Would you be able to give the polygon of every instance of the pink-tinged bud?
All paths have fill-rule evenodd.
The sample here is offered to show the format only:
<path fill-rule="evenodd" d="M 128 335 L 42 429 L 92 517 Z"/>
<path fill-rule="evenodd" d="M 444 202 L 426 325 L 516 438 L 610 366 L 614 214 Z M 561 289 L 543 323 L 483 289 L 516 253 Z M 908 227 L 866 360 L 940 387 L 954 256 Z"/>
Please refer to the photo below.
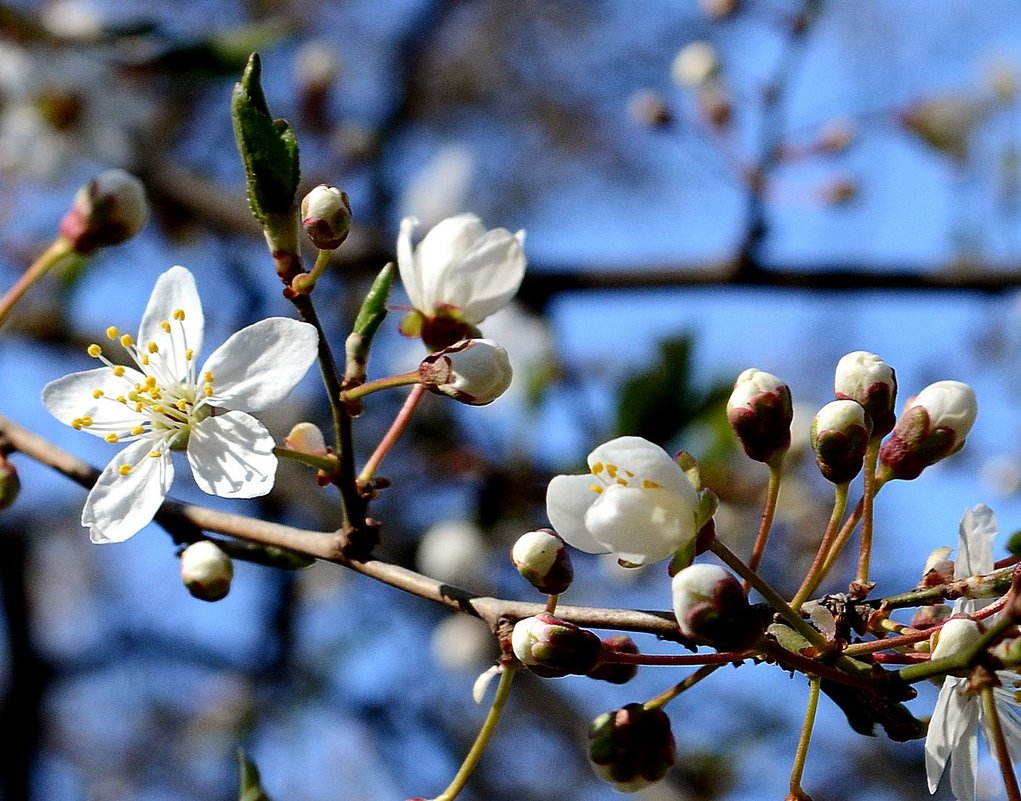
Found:
<path fill-rule="evenodd" d="M 312 243 L 321 250 L 334 250 L 344 242 L 349 234 L 352 222 L 352 213 L 348 195 L 335 187 L 321 184 L 314 188 L 302 199 L 301 206 L 302 226 Z"/>
<path fill-rule="evenodd" d="M 7 458 L 0 454 L 0 510 L 6 509 L 14 503 L 20 493 L 21 485 L 16 468 Z"/>
<path fill-rule="evenodd" d="M 635 792 L 662 779 L 676 761 L 676 747 L 668 716 L 661 708 L 647 709 L 636 702 L 606 713 L 594 719 L 589 731 L 589 758 L 597 775 L 622 792 Z"/>
<path fill-rule="evenodd" d="M 78 190 L 71 208 L 65 215 L 60 224 L 60 233 L 78 254 L 87 255 L 102 247 L 121 243 L 133 237 L 140 231 L 148 216 L 148 205 L 142 183 L 138 178 L 121 169 L 112 169 L 103 172 Z"/>
<path fill-rule="evenodd" d="M 515 624 L 511 639 L 513 652 L 522 663 L 538 675 L 546 677 L 560 677 L 572 674 L 585 675 L 595 667 L 602 649 L 602 644 L 596 635 L 571 623 L 559 619 L 547 613 L 523 619 Z"/>
<path fill-rule="evenodd" d="M 739 4 L 739 0 L 699 0 L 698 6 L 704 15 L 713 20 L 721 20 L 733 14 L 737 9 Z"/>
<path fill-rule="evenodd" d="M 834 389 L 836 398 L 856 401 L 866 410 L 873 423 L 872 437 L 883 437 L 892 430 L 896 421 L 895 406 L 897 387 L 895 371 L 875 354 L 864 351 L 856 351 L 847 354 L 838 361 L 835 374 Z"/>
<path fill-rule="evenodd" d="M 853 143 L 857 132 L 854 124 L 849 118 L 836 118 L 824 124 L 819 131 L 817 141 L 820 150 L 832 153 L 840 152 L 848 148 Z"/>
<path fill-rule="evenodd" d="M 328 450 L 324 436 L 320 428 L 314 424 L 307 422 L 301 422 L 294 426 L 284 439 L 284 445 L 291 450 L 301 453 L 318 456 L 328 456 Z"/>
<path fill-rule="evenodd" d="M 573 567 L 568 549 L 563 540 L 551 529 L 543 528 L 525 534 L 518 538 L 511 550 L 511 560 L 521 575 L 540 592 L 552 595 L 557 595 L 565 591 L 570 585 L 573 579 Z"/>
<path fill-rule="evenodd" d="M 443 394 L 470 405 L 487 405 L 503 394 L 510 385 L 513 375 L 507 352 L 496 342 L 486 339 L 466 339 L 430 355 L 423 360 L 419 368 L 419 382 L 435 394 Z"/>
<path fill-rule="evenodd" d="M 952 611 L 950 607 L 944 604 L 939 604 L 919 607 L 913 615 L 910 623 L 910 627 L 917 630 L 925 630 L 937 625 L 948 619 L 951 615 Z"/>
<path fill-rule="evenodd" d="M 953 580 L 955 564 L 953 560 L 949 558 L 952 549 L 946 545 L 934 550 L 928 557 L 923 567 L 921 580 L 919 586 L 924 587 L 938 586 Z"/>
<path fill-rule="evenodd" d="M 673 609 L 682 634 L 689 639 L 699 643 L 710 645 L 720 650 L 742 650 L 754 644 L 763 632 L 762 622 L 751 608 L 741 585 L 734 576 L 722 567 L 706 564 L 694 564 L 678 572 L 672 580 Z"/>
<path fill-rule="evenodd" d="M 180 555 L 180 570 L 182 581 L 193 596 L 198 599 L 212 602 L 224 598 L 229 592 L 233 576 L 233 563 L 229 556 L 214 543 L 208 540 L 202 540 L 188 546 Z"/>
<path fill-rule="evenodd" d="M 638 665 L 634 664 L 606 661 L 600 663 L 586 675 L 590 678 L 620 685 L 627 683 L 637 675 Z M 637 655 L 641 652 L 633 639 L 623 633 L 602 640 L 602 651 L 604 659 L 613 654 L 620 653 Z"/>
<path fill-rule="evenodd" d="M 853 400 L 835 400 L 823 406 L 813 420 L 810 430 L 810 439 L 819 469 L 827 480 L 837 484 L 849 482 L 861 471 L 865 453 L 871 436 L 872 422 L 861 405 Z"/>
<path fill-rule="evenodd" d="M 945 380 L 931 384 L 910 401 L 898 420 L 892 435 L 883 445 L 880 456 L 882 465 L 891 478 L 915 479 L 925 468 L 960 450 L 975 421 L 977 414 L 977 401 L 973 388 L 959 381 Z"/>
<path fill-rule="evenodd" d="M 747 455 L 755 460 L 767 463 L 786 452 L 790 446 L 793 411 L 790 388 L 774 375 L 750 367 L 741 373 L 737 380 L 727 405 L 727 413 L 730 424 Z"/>

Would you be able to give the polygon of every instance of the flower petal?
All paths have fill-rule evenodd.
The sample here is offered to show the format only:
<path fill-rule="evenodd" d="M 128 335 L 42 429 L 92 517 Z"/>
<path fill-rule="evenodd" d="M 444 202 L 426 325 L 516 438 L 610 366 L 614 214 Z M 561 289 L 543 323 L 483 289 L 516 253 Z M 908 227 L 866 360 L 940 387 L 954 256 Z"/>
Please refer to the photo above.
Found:
<path fill-rule="evenodd" d="M 200 377 L 210 371 L 213 375 L 213 394 L 209 399 L 209 403 L 227 408 L 248 411 L 264 408 L 280 401 L 288 394 L 307 372 L 317 355 L 318 333 L 312 325 L 287 318 L 277 317 L 262 320 L 235 333 L 212 354 L 202 369 Z"/>
<path fill-rule="evenodd" d="M 223 497 L 248 498 L 266 495 L 274 485 L 277 459 L 273 452 L 274 440 L 262 423 L 242 411 L 231 411 L 207 418 L 193 427 L 188 441 L 187 456 L 197 485 L 206 493 Z"/>
<path fill-rule="evenodd" d="M 80 429 L 101 438 L 115 428 L 130 429 L 144 420 L 143 416 L 135 412 L 133 407 L 118 402 L 114 399 L 133 390 L 135 384 L 144 380 L 144 375 L 127 367 L 122 377 L 115 376 L 111 368 L 104 367 L 70 374 L 50 382 L 42 390 L 42 402 L 57 419 L 70 426 L 76 419 L 87 416 L 92 418 L 93 425 Z M 93 397 L 96 389 L 103 393 L 100 398 Z"/>
<path fill-rule="evenodd" d="M 412 306 L 417 309 L 431 313 L 432 309 L 427 309 L 424 303 L 421 279 L 421 272 L 418 267 L 411 239 L 412 233 L 419 223 L 418 219 L 413 217 L 406 217 L 401 221 L 397 244 L 397 254 L 398 266 L 402 283 Z"/>
<path fill-rule="evenodd" d="M 590 468 L 597 463 L 617 465 L 620 469 L 630 471 L 639 479 L 653 481 L 665 489 L 682 497 L 690 504 L 697 504 L 698 494 L 678 465 L 663 448 L 641 437 L 633 436 L 622 436 L 603 444 L 592 451 L 588 458 Z"/>
<path fill-rule="evenodd" d="M 415 252 L 423 303 L 427 306 L 425 310 L 431 313 L 440 305 L 462 306 L 467 299 L 466 290 L 458 287 L 459 277 L 449 275 L 463 258 L 486 234 L 486 230 L 477 216 L 470 214 L 462 214 L 444 219 L 432 228 L 422 240 Z"/>
<path fill-rule="evenodd" d="M 518 291 L 525 272 L 526 261 L 522 243 L 524 232 L 513 235 L 505 229 L 499 228 L 488 232 L 481 237 L 459 261 L 451 265 L 445 277 L 443 290 L 446 294 L 444 301 L 461 309 L 464 320 L 475 325 L 506 305 Z"/>
<path fill-rule="evenodd" d="M 121 542 L 134 535 L 152 520 L 168 492 L 174 476 L 174 469 L 169 452 L 163 451 L 159 457 L 149 456 L 153 443 L 148 439 L 143 439 L 130 445 L 117 454 L 102 472 L 89 494 L 82 512 L 81 524 L 89 528 L 91 540 L 96 543 Z M 121 475 L 120 469 L 125 464 L 132 468 L 126 475 Z"/>
<path fill-rule="evenodd" d="M 979 504 L 965 512 L 960 524 L 959 549 L 955 563 L 954 578 L 958 579 L 991 572 L 994 568 L 993 543 L 998 533 L 998 526 L 995 514 L 986 504 Z"/>
<path fill-rule="evenodd" d="M 648 489 L 611 485 L 606 488 L 585 514 L 585 526 L 594 539 L 625 561 L 638 565 L 655 562 L 668 557 L 696 536 L 694 506 L 678 495 L 664 488 Z"/>
<path fill-rule="evenodd" d="M 927 778 L 930 794 L 935 792 L 948 760 L 952 753 L 955 766 L 958 759 L 959 746 L 966 737 L 975 738 L 978 721 L 978 704 L 975 699 L 961 693 L 965 680 L 947 677 L 940 691 L 936 705 L 929 723 L 925 744 L 925 761 Z M 960 757 L 962 764 L 956 773 L 959 784 L 968 766 L 966 753 Z M 974 797 L 974 772 L 971 783 L 971 796 Z M 967 753 L 967 746 L 962 750 Z"/>
<path fill-rule="evenodd" d="M 553 478 L 548 485 L 546 497 L 547 515 L 552 526 L 566 543 L 579 550 L 590 553 L 606 553 L 609 549 L 595 540 L 585 527 L 584 523 L 587 510 L 599 497 L 591 488 L 594 482 L 590 475 L 558 475 Z"/>
<path fill-rule="evenodd" d="M 159 276 L 152 292 L 139 327 L 138 342 L 142 348 L 150 341 L 155 342 L 172 366 L 173 376 L 179 380 L 187 374 L 187 364 L 184 354 L 185 347 L 197 354 L 201 351 L 204 327 L 204 315 L 194 279 L 190 271 L 181 266 L 174 266 Z M 179 309 L 185 312 L 184 319 L 179 321 L 174 320 L 174 312 Z M 164 332 L 162 322 L 172 322 L 171 333 Z"/>

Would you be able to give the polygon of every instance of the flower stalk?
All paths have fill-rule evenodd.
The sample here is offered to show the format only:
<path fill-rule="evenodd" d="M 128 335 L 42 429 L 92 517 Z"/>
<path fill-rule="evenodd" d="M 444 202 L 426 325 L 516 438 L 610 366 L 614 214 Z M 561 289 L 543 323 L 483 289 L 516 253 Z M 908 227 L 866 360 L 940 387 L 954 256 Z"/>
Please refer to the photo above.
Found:
<path fill-rule="evenodd" d="M 776 510 L 779 491 L 783 475 L 783 462 L 786 451 L 780 451 L 768 462 L 769 474 L 766 498 L 760 524 L 748 564 L 749 569 L 753 571 L 757 570 L 765 550 Z M 746 581 L 744 586 L 746 593 L 750 587 Z"/>
<path fill-rule="evenodd" d="M 995 698 L 993 685 L 987 681 L 982 684 L 979 693 L 983 711 L 985 716 L 986 730 L 991 739 L 990 746 L 994 756 L 1000 768 L 1006 794 L 1007 801 L 1021 801 L 1021 792 L 1013 767 L 997 704 Z"/>
<path fill-rule="evenodd" d="M 62 236 L 58 236 L 16 281 L 0 300 L 0 327 L 4 324 L 15 305 L 38 280 L 57 264 L 66 258 L 81 258 L 75 251 L 70 241 Z"/>
<path fill-rule="evenodd" d="M 801 785 L 810 742 L 813 732 L 820 693 L 821 681 L 820 676 L 812 676 L 809 683 L 809 696 L 804 719 L 792 768 L 790 783 L 790 792 L 788 797 L 799 798 L 807 797 Z"/>

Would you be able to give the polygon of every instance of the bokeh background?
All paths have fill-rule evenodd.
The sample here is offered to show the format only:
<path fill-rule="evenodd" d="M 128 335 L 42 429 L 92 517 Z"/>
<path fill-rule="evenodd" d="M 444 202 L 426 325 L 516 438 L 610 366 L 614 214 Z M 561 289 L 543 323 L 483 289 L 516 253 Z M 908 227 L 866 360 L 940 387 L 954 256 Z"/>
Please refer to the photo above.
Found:
<path fill-rule="evenodd" d="M 882 594 L 913 587 L 930 550 L 955 543 L 963 510 L 984 501 L 998 512 L 1004 539 L 1021 521 L 1021 433 L 1016 414 L 1021 348 L 1021 126 L 1017 93 L 1021 31 L 1014 0 L 856 0 L 852 3 L 772 0 L 163 0 L 4 1 L 0 6 L 0 281 L 6 288 L 49 241 L 76 188 L 106 166 L 128 167 L 144 179 L 155 209 L 143 235 L 33 289 L 0 336 L 0 411 L 99 466 L 113 449 L 51 420 L 37 399 L 46 381 L 90 365 L 83 349 L 110 324 L 133 330 L 157 274 L 178 262 L 195 272 L 205 304 L 210 348 L 242 324 L 289 311 L 246 203 L 229 117 L 229 95 L 250 50 L 261 51 L 269 106 L 296 126 L 305 188 L 327 181 L 350 193 L 356 227 L 315 296 L 338 350 L 370 278 L 393 254 L 398 222 L 411 213 L 427 226 L 452 213 L 475 211 L 488 225 L 527 230 L 528 274 L 517 305 L 485 322 L 483 332 L 508 346 L 517 371 L 511 392 L 486 409 L 466 409 L 432 396 L 382 471 L 393 483 L 371 510 L 384 526 L 379 555 L 480 592 L 538 600 L 507 564 L 507 547 L 519 533 L 544 523 L 543 491 L 551 474 L 580 470 L 589 449 L 621 432 L 694 452 L 723 500 L 717 530 L 739 552 L 749 549 L 767 476 L 734 449 L 721 408 L 735 376 L 753 365 L 788 381 L 799 407 L 791 464 L 765 574 L 787 593 L 797 587 L 827 518 L 832 493 L 803 452 L 813 411 L 831 398 L 833 365 L 847 351 L 874 350 L 896 368 L 904 398 L 938 378 L 967 380 L 979 391 L 980 419 L 962 455 L 880 495 L 874 572 Z M 288 574 L 241 562 L 230 597 L 213 605 L 193 600 L 179 582 L 173 541 L 154 525 L 123 545 L 93 546 L 78 522 L 84 491 L 16 454 L 24 493 L 0 518 L 2 606 L 0 797 L 8 801 L 165 801 L 236 798 L 233 750 L 242 745 L 259 764 L 272 798 L 299 801 L 394 799 L 439 793 L 453 774 L 485 713 L 471 701 L 471 684 L 494 656 L 486 627 L 327 564 Z M 782 799 L 808 687 L 803 679 L 763 666 L 720 671 L 669 707 L 681 756 L 674 771 L 641 799 Z M 597 713 L 662 692 L 684 673 L 649 667 L 624 688 L 580 678 L 519 682 L 497 738 L 463 796 L 466 800 L 616 798 L 584 763 L 585 727 Z M 857 736 L 825 698 L 804 784 L 815 800 L 925 798 L 920 745 Z M 336 504 L 299 468 L 284 464 L 273 494 L 241 505 L 204 497 L 182 474 L 176 497 L 319 529 L 337 525 Z M 626 573 L 603 559 L 579 555 L 568 603 L 665 609 L 671 604 L 664 566 Z M 262 416 L 281 437 L 296 420 L 328 421 L 321 389 L 311 375 L 285 405 Z M 422 346 L 398 336 L 394 312 L 378 339 L 369 374 L 381 375 L 415 366 Z M 355 430 L 363 459 L 386 429 L 403 395 L 375 396 Z M 995 768 L 984 759 L 982 798 L 998 798 Z M 922 688 L 914 712 L 929 714 L 936 688 Z M 844 589 L 846 569 L 826 589 Z M 641 640 L 654 653 L 671 646 Z"/>

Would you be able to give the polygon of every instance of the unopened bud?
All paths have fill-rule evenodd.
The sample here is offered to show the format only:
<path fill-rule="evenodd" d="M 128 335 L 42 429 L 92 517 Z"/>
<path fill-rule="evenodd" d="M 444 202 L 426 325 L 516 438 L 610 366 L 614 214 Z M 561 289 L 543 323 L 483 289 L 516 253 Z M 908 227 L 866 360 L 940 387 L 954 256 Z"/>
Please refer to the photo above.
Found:
<path fill-rule="evenodd" d="M 715 48 L 706 41 L 694 41 L 683 47 L 677 54 L 672 64 L 671 71 L 674 82 L 681 88 L 696 88 L 702 85 L 719 72 L 719 63 Z"/>
<path fill-rule="evenodd" d="M 419 382 L 435 394 L 443 394 L 470 405 L 486 405 L 502 395 L 510 385 L 513 375 L 508 355 L 505 349 L 495 342 L 487 339 L 467 339 L 456 343 L 425 358 L 419 368 Z"/>
<path fill-rule="evenodd" d="M 660 708 L 647 709 L 636 702 L 606 713 L 594 719 L 589 731 L 589 758 L 597 775 L 622 792 L 635 792 L 662 779 L 676 761 L 676 748 L 668 715 Z"/>
<path fill-rule="evenodd" d="M 960 450 L 975 421 L 977 414 L 977 401 L 973 388 L 959 381 L 945 380 L 931 384 L 910 401 L 898 420 L 891 436 L 883 445 L 880 456 L 883 467 L 892 478 L 915 479 L 925 468 Z"/>
<path fill-rule="evenodd" d="M 790 446 L 793 411 L 790 388 L 774 375 L 750 367 L 739 375 L 727 405 L 728 421 L 748 456 L 755 460 L 767 463 L 786 452 Z"/>
<path fill-rule="evenodd" d="M 638 665 L 619 662 L 605 661 L 600 663 L 586 675 L 590 678 L 620 685 L 627 683 L 637 675 Z M 602 640 L 602 648 L 603 658 L 613 654 L 639 654 L 640 650 L 632 638 L 622 633 Z"/>
<path fill-rule="evenodd" d="M 651 89 L 643 89 L 634 93 L 628 101 L 628 111 L 631 117 L 636 123 L 653 128 L 663 128 L 668 126 L 673 122 L 674 116 L 672 111 L 663 96 Z"/>
<path fill-rule="evenodd" d="M 320 428 L 314 424 L 307 422 L 301 422 L 294 426 L 284 439 L 284 445 L 291 450 L 317 456 L 325 456 L 329 453 L 324 436 Z"/>
<path fill-rule="evenodd" d="M 697 100 L 700 113 L 703 119 L 711 126 L 718 131 L 723 131 L 730 127 L 733 117 L 733 104 L 730 92 L 726 84 L 719 77 L 708 81 L 698 88 Z"/>
<path fill-rule="evenodd" d="M 17 498 L 20 492 L 21 486 L 20 480 L 15 466 L 4 456 L 0 453 L 0 510 L 5 509 L 12 505 Z"/>
<path fill-rule="evenodd" d="M 557 595 L 565 591 L 570 585 L 573 579 L 573 568 L 568 548 L 562 539 L 550 529 L 545 528 L 529 532 L 518 538 L 511 550 L 511 560 L 521 575 L 539 591 L 551 595 Z"/>
<path fill-rule="evenodd" d="M 843 151 L 851 145 L 856 135 L 856 130 L 853 122 L 847 118 L 836 118 L 824 124 L 819 131 L 817 140 L 819 149 L 831 153 Z"/>
<path fill-rule="evenodd" d="M 210 602 L 220 600 L 228 594 L 233 576 L 233 564 L 231 558 L 213 542 L 208 540 L 201 540 L 188 546 L 180 555 L 180 571 L 182 580 L 189 591 L 196 598 Z"/>
<path fill-rule="evenodd" d="M 519 660 L 537 674 L 546 677 L 560 677 L 572 674 L 585 675 L 596 666 L 602 647 L 599 638 L 593 633 L 547 613 L 522 619 L 515 624 L 511 638 L 513 652 Z"/>
<path fill-rule="evenodd" d="M 957 656 L 968 653 L 982 637 L 982 630 L 978 622 L 967 618 L 960 617 L 950 619 L 930 637 L 931 651 L 931 659 L 939 659 Z"/>
<path fill-rule="evenodd" d="M 896 419 L 894 412 L 897 388 L 895 371 L 877 355 L 866 351 L 855 351 L 845 355 L 838 361 L 835 374 L 834 389 L 836 398 L 856 401 L 866 410 L 873 423 L 872 437 L 883 437 L 893 429 Z"/>
<path fill-rule="evenodd" d="M 352 214 L 348 195 L 336 187 L 320 184 L 314 188 L 302 199 L 301 206 L 302 226 L 312 243 L 321 250 L 333 250 L 339 247 L 346 239 L 350 231 L 352 220 Z"/>
<path fill-rule="evenodd" d="M 840 176 L 824 183 L 821 193 L 822 202 L 828 205 L 838 206 L 848 203 L 857 197 L 859 190 L 859 182 L 851 176 Z"/>
<path fill-rule="evenodd" d="M 810 432 L 810 439 L 817 464 L 824 477 L 833 483 L 841 484 L 851 481 L 861 470 L 873 425 L 862 406 L 854 400 L 835 400 L 823 406 L 812 421 Z"/>
<path fill-rule="evenodd" d="M 694 564 L 678 572 L 672 580 L 673 609 L 682 635 L 696 642 L 707 644 L 722 650 L 740 650 L 750 647 L 762 633 L 762 623 L 751 608 L 741 585 L 734 576 L 722 567 L 706 564 Z"/>
<path fill-rule="evenodd" d="M 60 224 L 60 233 L 78 254 L 87 255 L 101 247 L 117 244 L 132 238 L 140 231 L 148 216 L 148 205 L 142 183 L 138 178 L 121 169 L 112 169 L 103 172 L 78 190 L 71 208 L 65 215 Z"/>
<path fill-rule="evenodd" d="M 941 623 L 946 620 L 951 616 L 952 612 L 951 608 L 944 604 L 938 604 L 919 607 L 913 615 L 910 623 L 910 627 L 917 630 L 923 630 L 931 628 Z"/>
<path fill-rule="evenodd" d="M 734 13 L 737 9 L 739 0 L 699 0 L 699 7 L 703 14 L 714 20 L 721 20 Z"/>

